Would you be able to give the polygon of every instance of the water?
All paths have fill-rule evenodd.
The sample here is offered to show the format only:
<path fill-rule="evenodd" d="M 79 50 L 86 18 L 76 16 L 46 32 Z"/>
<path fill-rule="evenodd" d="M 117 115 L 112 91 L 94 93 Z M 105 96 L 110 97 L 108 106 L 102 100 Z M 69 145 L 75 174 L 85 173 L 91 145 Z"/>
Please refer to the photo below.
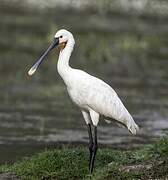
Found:
<path fill-rule="evenodd" d="M 63 27 L 70 29 L 74 32 L 76 40 L 76 48 L 71 60 L 72 66 L 80 68 L 108 82 L 116 91 L 140 127 L 140 130 L 137 136 L 130 135 L 127 130 L 119 127 L 115 123 L 107 124 L 101 119 L 98 131 L 99 143 L 104 146 L 127 148 L 139 147 L 144 144 L 152 142 L 167 132 L 168 126 L 168 114 L 167 110 L 168 106 L 168 77 L 167 70 L 168 64 L 167 38 L 168 26 L 166 19 L 158 16 L 136 17 L 119 13 L 106 15 L 97 14 L 93 11 L 86 12 L 73 12 L 70 17 L 68 16 L 69 10 L 47 11 L 41 12 L 23 8 L 2 4 L 0 13 L 3 18 L 0 19 L 1 36 L 0 41 L 0 114 L 0 163 L 15 161 L 23 156 L 30 155 L 48 148 L 60 147 L 60 144 L 87 144 L 88 138 L 86 125 L 78 108 L 73 105 L 69 98 L 64 85 L 56 70 L 57 51 L 52 53 L 34 76 L 30 78 L 26 74 L 28 69 L 48 44 L 56 30 Z M 82 17 L 85 21 L 81 22 Z"/>

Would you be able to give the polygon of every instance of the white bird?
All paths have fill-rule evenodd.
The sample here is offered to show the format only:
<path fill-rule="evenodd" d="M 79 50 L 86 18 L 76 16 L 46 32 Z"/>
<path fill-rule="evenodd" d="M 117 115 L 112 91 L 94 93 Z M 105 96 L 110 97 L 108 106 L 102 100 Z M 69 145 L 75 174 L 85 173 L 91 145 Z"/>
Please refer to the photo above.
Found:
<path fill-rule="evenodd" d="M 69 66 L 69 60 L 75 44 L 74 36 L 68 30 L 60 29 L 55 35 L 53 43 L 49 47 L 36 63 L 31 68 L 28 73 L 30 75 L 34 74 L 39 65 L 41 64 L 47 54 L 54 48 L 58 45 L 60 46 L 60 51 L 58 60 L 57 67 L 58 72 L 62 78 L 67 88 L 68 93 L 72 100 L 80 109 L 83 115 L 83 117 L 86 123 L 88 128 L 89 140 L 89 149 L 90 153 L 89 168 L 89 172 L 92 173 L 96 154 L 97 150 L 97 127 L 99 120 L 100 115 L 102 115 L 108 119 L 108 121 L 113 119 L 127 127 L 132 134 L 136 134 L 137 130 L 138 130 L 138 126 L 135 122 L 130 114 L 123 104 L 114 90 L 107 84 L 103 81 L 81 70 L 73 68 Z M 94 131 L 94 138 L 92 135 L 92 131 L 91 126 L 93 125 Z"/>

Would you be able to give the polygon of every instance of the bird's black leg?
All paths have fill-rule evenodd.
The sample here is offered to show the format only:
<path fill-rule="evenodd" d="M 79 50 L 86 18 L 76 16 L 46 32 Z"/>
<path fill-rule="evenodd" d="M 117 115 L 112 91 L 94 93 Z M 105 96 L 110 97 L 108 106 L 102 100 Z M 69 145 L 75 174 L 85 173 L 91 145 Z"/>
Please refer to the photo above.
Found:
<path fill-rule="evenodd" d="M 88 124 L 88 128 L 89 140 L 89 150 L 90 154 L 89 161 L 89 171 L 90 169 L 91 162 L 92 156 L 93 149 L 92 151 L 93 147 L 93 140 L 92 135 L 91 124 Z"/>
<path fill-rule="evenodd" d="M 89 172 L 92 173 L 93 171 L 94 163 L 97 150 L 98 146 L 97 148 L 97 128 L 98 127 L 94 126 L 94 143 L 92 149 L 92 155 L 91 159 Z"/>

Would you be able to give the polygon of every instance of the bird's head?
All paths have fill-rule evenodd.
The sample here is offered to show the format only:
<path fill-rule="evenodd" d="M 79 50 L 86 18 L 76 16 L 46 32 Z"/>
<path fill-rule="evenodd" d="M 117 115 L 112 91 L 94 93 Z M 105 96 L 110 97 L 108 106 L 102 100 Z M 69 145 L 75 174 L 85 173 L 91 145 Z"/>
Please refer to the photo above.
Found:
<path fill-rule="evenodd" d="M 62 30 L 57 31 L 54 37 L 54 39 L 50 46 L 48 48 L 43 54 L 31 68 L 28 72 L 28 76 L 29 74 L 30 76 L 34 74 L 38 67 L 42 62 L 44 59 L 48 54 L 51 50 L 58 46 L 59 46 L 61 51 L 65 48 L 68 42 L 71 42 L 72 47 L 75 43 L 72 33 L 64 29 L 60 29 Z"/>
<path fill-rule="evenodd" d="M 61 50 L 65 48 L 68 41 L 72 41 L 70 42 L 74 43 L 74 39 L 72 33 L 64 29 L 60 29 L 62 30 L 57 31 L 55 35 L 55 39 L 58 39 L 59 43 L 59 46 Z"/>

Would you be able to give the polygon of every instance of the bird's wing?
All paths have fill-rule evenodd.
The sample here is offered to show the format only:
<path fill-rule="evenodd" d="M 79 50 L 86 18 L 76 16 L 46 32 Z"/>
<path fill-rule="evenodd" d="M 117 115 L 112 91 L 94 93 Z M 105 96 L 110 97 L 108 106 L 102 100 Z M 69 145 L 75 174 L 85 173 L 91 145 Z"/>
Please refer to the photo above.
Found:
<path fill-rule="evenodd" d="M 112 118 L 113 118 L 121 123 L 125 125 L 130 129 L 131 126 L 134 129 L 131 131 L 136 131 L 137 127 L 132 117 L 122 102 L 113 88 L 103 81 L 102 80 L 90 75 L 89 76 L 87 79 L 88 83 L 87 84 L 87 97 L 89 106 L 94 110 L 107 117 Z"/>
<path fill-rule="evenodd" d="M 88 73 L 82 71 L 78 71 L 80 72 L 76 74 L 76 80 L 79 82 L 76 82 L 76 88 L 79 93 L 80 91 L 80 97 L 78 96 L 79 98 L 93 110 L 98 113 L 105 116 L 106 117 L 112 118 L 127 126 L 127 127 L 132 133 L 136 133 L 137 126 L 134 121 L 132 117 L 121 101 L 114 89 L 102 80 L 88 74 Z"/>

